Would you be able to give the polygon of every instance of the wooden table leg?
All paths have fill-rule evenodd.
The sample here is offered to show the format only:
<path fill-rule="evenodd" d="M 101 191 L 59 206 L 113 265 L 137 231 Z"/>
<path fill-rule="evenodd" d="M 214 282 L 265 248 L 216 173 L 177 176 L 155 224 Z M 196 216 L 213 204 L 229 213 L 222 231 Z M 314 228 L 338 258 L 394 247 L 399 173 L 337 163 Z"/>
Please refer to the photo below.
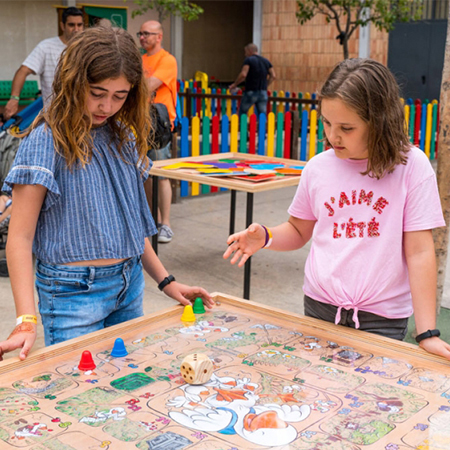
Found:
<path fill-rule="evenodd" d="M 159 177 L 157 176 L 153 176 L 152 191 L 152 213 L 156 226 L 158 223 L 158 185 Z M 156 254 L 158 254 L 158 233 L 156 233 L 156 234 L 152 236 L 152 246 Z"/>
<path fill-rule="evenodd" d="M 229 231 L 229 235 L 233 234 L 235 231 L 235 226 L 236 206 L 236 192 L 235 190 L 231 190 L 230 207 L 230 214 Z"/>

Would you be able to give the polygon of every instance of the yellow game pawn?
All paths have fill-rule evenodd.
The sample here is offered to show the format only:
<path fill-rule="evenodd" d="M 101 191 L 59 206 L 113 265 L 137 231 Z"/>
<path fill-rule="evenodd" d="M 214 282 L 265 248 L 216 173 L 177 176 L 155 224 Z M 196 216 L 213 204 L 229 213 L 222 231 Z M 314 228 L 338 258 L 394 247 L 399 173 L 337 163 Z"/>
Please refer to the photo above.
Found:
<path fill-rule="evenodd" d="M 184 307 L 184 311 L 181 317 L 181 321 L 186 322 L 195 322 L 196 319 L 193 310 L 192 305 L 187 305 Z"/>
<path fill-rule="evenodd" d="M 182 363 L 180 368 L 180 372 L 183 378 L 187 383 L 195 385 L 199 384 L 203 384 L 210 380 L 213 370 L 213 365 L 211 360 L 204 354 L 199 353 L 195 353 L 185 357 Z"/>

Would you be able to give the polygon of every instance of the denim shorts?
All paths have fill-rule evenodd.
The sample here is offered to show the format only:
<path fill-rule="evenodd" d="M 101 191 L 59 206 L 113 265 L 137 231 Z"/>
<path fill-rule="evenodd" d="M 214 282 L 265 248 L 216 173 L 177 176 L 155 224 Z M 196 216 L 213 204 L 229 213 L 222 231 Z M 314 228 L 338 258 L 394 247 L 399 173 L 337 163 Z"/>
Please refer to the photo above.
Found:
<path fill-rule="evenodd" d="M 360 325 L 358 329 L 364 331 L 399 340 L 403 340 L 407 334 L 408 326 L 408 318 L 392 319 L 387 318 L 368 312 L 362 311 L 358 311 L 358 318 Z M 317 301 L 305 295 L 304 298 L 304 310 L 305 316 L 316 318 L 334 323 L 338 308 L 336 306 Z M 339 325 L 355 328 L 355 323 L 353 320 L 353 309 L 346 310 L 342 307 Z"/>
<path fill-rule="evenodd" d="M 105 266 L 79 266 L 55 265 L 44 263 L 38 260 L 36 264 L 36 287 L 39 299 L 39 308 L 44 329 L 46 345 L 51 345 L 133 319 L 143 315 L 143 302 L 144 278 L 141 257 L 137 256 L 117 264 Z"/>
<path fill-rule="evenodd" d="M 260 90 L 256 91 L 245 91 L 242 97 L 239 111 L 239 115 L 246 114 L 249 110 L 252 105 L 255 105 L 255 111 L 258 117 L 262 113 L 266 113 L 267 109 L 268 95 L 266 90 Z"/>
<path fill-rule="evenodd" d="M 152 161 L 156 161 L 169 159 L 172 157 L 171 152 L 171 142 L 169 142 L 166 146 L 160 149 L 152 149 L 148 151 L 147 155 Z M 159 177 L 160 180 L 167 179 L 164 177 Z"/>

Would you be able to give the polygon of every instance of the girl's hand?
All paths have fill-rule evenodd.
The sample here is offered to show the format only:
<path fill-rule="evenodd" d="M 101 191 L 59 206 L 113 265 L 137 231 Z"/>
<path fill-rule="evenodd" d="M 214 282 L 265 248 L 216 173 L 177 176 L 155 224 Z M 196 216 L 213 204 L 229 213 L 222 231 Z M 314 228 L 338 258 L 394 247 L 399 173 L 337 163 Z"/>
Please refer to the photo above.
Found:
<path fill-rule="evenodd" d="M 257 223 L 253 223 L 245 230 L 229 236 L 227 240 L 228 247 L 223 256 L 224 260 L 228 258 L 234 253 L 230 261 L 231 264 L 234 264 L 240 259 L 238 267 L 242 267 L 249 258 L 264 246 L 265 243 L 266 233 L 263 227 Z"/>
<path fill-rule="evenodd" d="M 14 350 L 18 348 L 22 348 L 19 357 L 21 360 L 25 360 L 34 343 L 36 339 L 37 332 L 37 328 L 36 324 L 28 322 L 24 322 L 16 326 L 6 341 L 0 343 L 0 361 L 4 360 L 3 359 L 3 354 Z"/>
<path fill-rule="evenodd" d="M 185 285 L 174 281 L 167 285 L 163 290 L 164 293 L 175 300 L 176 300 L 184 306 L 189 305 L 193 305 L 196 298 L 198 297 L 202 298 L 204 304 L 207 308 L 211 309 L 215 304 L 209 293 L 204 289 L 200 287 L 195 286 L 191 286 Z"/>
<path fill-rule="evenodd" d="M 450 344 L 449 344 L 438 337 L 432 337 L 427 339 L 422 340 L 419 344 L 419 346 L 428 352 L 437 355 L 442 356 L 450 360 Z"/>

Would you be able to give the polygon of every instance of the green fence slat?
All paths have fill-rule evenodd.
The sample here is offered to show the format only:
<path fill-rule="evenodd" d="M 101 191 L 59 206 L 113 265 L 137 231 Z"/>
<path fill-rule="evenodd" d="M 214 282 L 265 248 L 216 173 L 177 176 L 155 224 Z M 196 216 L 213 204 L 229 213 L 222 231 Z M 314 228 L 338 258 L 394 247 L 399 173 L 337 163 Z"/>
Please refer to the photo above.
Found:
<path fill-rule="evenodd" d="M 240 117 L 240 139 L 239 152 L 242 153 L 248 153 L 247 138 L 248 140 L 248 118 L 247 114 L 242 114 Z"/>
<path fill-rule="evenodd" d="M 280 158 L 283 157 L 283 139 L 284 119 L 284 115 L 281 111 L 276 115 L 277 119 L 277 123 L 276 128 L 277 128 L 276 143 L 276 152 L 275 156 Z"/>
<path fill-rule="evenodd" d="M 209 155 L 211 152 L 210 142 L 211 122 L 209 117 L 203 116 L 202 123 L 202 138 L 201 155 Z M 201 184 L 201 193 L 206 194 L 210 193 L 210 186 Z"/>
<path fill-rule="evenodd" d="M 437 111 L 438 105 L 434 103 L 432 113 L 432 124 L 431 137 L 430 156 L 430 160 L 434 160 L 435 158 L 436 139 L 437 119 Z"/>
<path fill-rule="evenodd" d="M 322 152 L 324 148 L 324 144 L 323 139 L 324 129 L 322 120 L 319 117 L 318 120 L 318 127 L 316 152 L 317 154 Z"/>

